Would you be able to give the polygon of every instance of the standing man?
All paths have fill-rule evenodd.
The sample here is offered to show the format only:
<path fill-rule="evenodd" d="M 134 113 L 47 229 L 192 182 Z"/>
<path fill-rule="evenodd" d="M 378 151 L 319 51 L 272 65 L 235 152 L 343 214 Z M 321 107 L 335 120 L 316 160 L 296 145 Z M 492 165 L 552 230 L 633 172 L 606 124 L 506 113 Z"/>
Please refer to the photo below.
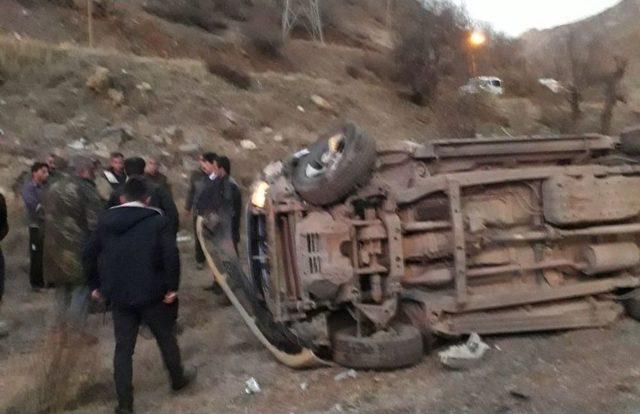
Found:
<path fill-rule="evenodd" d="M 73 174 L 64 174 L 47 189 L 43 202 L 45 216 L 44 261 L 45 266 L 44 278 L 46 282 L 56 286 L 56 301 L 57 309 L 56 334 L 65 339 L 71 334 L 76 336 L 80 340 L 92 340 L 91 336 L 84 334 L 84 326 L 88 313 L 90 293 L 82 264 L 83 253 L 90 234 L 96 229 L 99 214 L 103 211 L 103 203 L 95 187 L 95 165 L 89 157 L 79 156 L 73 159 Z M 74 328 L 69 333 L 68 328 Z"/>
<path fill-rule="evenodd" d="M 143 158 L 137 157 L 133 157 L 125 160 L 125 172 L 127 176 L 127 180 L 132 177 L 139 177 L 146 182 L 150 196 L 150 206 L 161 210 L 169 222 L 172 231 L 176 236 L 179 229 L 179 214 L 171 193 L 168 192 L 167 189 L 152 182 L 144 175 L 146 164 Z M 107 205 L 108 209 L 121 203 L 121 196 L 124 190 L 124 186 L 113 192 Z"/>
<path fill-rule="evenodd" d="M 29 244 L 30 266 L 30 284 L 33 290 L 37 291 L 44 286 L 42 271 L 42 262 L 43 224 L 43 217 L 41 205 L 43 192 L 49 173 L 47 164 L 40 162 L 35 162 L 31 168 L 31 179 L 27 180 L 24 185 L 22 191 L 22 196 L 25 206 L 29 223 Z"/>
<path fill-rule="evenodd" d="M 238 255 L 238 243 L 240 239 L 240 222 L 242 206 L 241 193 L 237 184 L 230 176 L 231 165 L 228 157 L 221 156 L 216 158 L 214 165 L 216 176 L 215 180 L 205 188 L 200 198 L 197 208 L 199 215 L 206 216 L 214 214 L 218 223 L 216 230 L 225 233 L 225 239 L 231 241 L 233 248 Z"/>
<path fill-rule="evenodd" d="M 0 192 L 0 242 L 5 238 L 9 231 L 6 202 L 4 196 Z M 5 279 L 5 265 L 4 258 L 1 246 L 0 247 L 0 308 L 1 306 L 4 293 Z M 7 323 L 0 319 L 0 339 L 8 334 L 8 327 Z"/>
<path fill-rule="evenodd" d="M 175 332 L 175 313 L 180 274 L 180 262 L 175 235 L 169 222 L 158 209 L 148 207 L 150 196 L 147 180 L 133 176 L 126 182 L 121 198 L 121 205 L 109 209 L 101 219 L 85 253 L 85 267 L 92 291 L 92 297 L 96 300 L 109 300 L 112 304 L 114 331 L 116 343 L 114 359 L 114 376 L 118 401 L 117 413 L 124 414 L 133 413 L 132 359 L 140 324 L 144 323 L 149 327 L 157 341 L 165 366 L 169 372 L 172 388 L 176 391 L 183 389 L 195 379 L 195 372 L 186 373 L 183 368 Z"/>
<path fill-rule="evenodd" d="M 152 182 L 157 185 L 165 188 L 170 194 L 172 193 L 170 183 L 169 185 L 168 179 L 159 169 L 159 164 L 158 160 L 154 157 L 148 157 L 146 161 L 145 171 L 145 176 Z"/>
<path fill-rule="evenodd" d="M 126 180 L 126 175 L 124 169 L 124 155 L 119 152 L 114 152 L 110 154 L 109 166 L 103 173 L 105 177 L 111 186 L 113 190 L 115 190 L 124 184 Z"/>
<path fill-rule="evenodd" d="M 196 208 L 199 199 L 204 189 L 210 181 L 210 175 L 214 172 L 216 153 L 208 152 L 198 157 L 199 167 L 198 171 L 193 171 L 190 177 L 190 185 L 186 200 L 185 207 L 186 212 L 192 216 L 194 236 L 196 268 L 201 271 L 204 267 L 205 257 L 201 246 L 196 234 L 196 228 L 195 226 L 198 214 Z"/>

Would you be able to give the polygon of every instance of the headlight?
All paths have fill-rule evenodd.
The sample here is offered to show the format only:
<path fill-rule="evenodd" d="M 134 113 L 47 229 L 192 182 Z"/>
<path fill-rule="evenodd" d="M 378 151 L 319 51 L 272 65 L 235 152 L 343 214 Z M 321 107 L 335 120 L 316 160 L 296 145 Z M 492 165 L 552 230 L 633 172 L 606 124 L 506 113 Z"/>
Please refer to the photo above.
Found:
<path fill-rule="evenodd" d="M 256 184 L 253 192 L 251 198 L 252 205 L 258 208 L 264 208 L 266 204 L 267 193 L 269 189 L 269 183 L 261 181 Z"/>

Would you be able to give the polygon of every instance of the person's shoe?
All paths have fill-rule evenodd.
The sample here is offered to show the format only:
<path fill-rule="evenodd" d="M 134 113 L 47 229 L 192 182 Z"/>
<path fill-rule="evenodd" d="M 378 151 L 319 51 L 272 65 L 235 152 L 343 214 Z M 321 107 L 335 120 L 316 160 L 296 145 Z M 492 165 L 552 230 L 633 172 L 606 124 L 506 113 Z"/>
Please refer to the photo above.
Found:
<path fill-rule="evenodd" d="M 133 409 L 126 408 L 118 406 L 115 410 L 115 414 L 134 414 Z"/>
<path fill-rule="evenodd" d="M 184 371 L 182 380 L 177 383 L 172 384 L 172 390 L 175 392 L 179 392 L 183 391 L 187 388 L 194 383 L 197 376 L 197 370 L 194 368 L 185 368 Z"/>
<path fill-rule="evenodd" d="M 203 270 L 204 268 L 204 263 L 198 263 L 200 262 L 196 263 L 196 269 L 199 270 Z"/>

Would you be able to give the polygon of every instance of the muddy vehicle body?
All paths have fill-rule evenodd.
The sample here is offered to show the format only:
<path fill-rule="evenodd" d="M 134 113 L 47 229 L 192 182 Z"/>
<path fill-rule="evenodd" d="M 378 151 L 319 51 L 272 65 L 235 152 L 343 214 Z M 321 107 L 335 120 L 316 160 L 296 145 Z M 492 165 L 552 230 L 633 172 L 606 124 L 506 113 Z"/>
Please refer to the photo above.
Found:
<path fill-rule="evenodd" d="M 225 236 L 207 229 L 203 218 L 201 239 L 207 240 L 208 259 L 223 286 L 254 331 L 280 360 L 292 366 L 306 366 L 329 360 L 355 368 L 389 369 L 417 363 L 436 337 L 455 337 L 469 333 L 496 334 L 605 326 L 617 319 L 627 309 L 638 318 L 637 288 L 640 284 L 640 164 L 635 159 L 637 130 L 620 137 L 588 135 L 486 139 L 433 140 L 422 145 L 403 141 L 391 147 L 376 149 L 375 142 L 354 125 L 350 124 L 325 136 L 290 159 L 267 167 L 261 180 L 255 184 L 247 212 L 248 272 L 223 248 Z"/>

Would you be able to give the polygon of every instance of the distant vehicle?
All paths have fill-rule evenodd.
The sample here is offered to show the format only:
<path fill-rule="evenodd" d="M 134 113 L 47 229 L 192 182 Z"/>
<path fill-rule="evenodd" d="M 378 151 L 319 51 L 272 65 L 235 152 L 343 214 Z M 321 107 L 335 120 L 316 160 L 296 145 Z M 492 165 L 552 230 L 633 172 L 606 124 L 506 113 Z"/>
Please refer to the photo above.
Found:
<path fill-rule="evenodd" d="M 559 93 L 565 89 L 564 85 L 560 82 L 554 79 L 550 78 L 542 78 L 538 79 L 539 84 L 540 84 L 544 86 L 554 93 Z"/>
<path fill-rule="evenodd" d="M 496 77 L 488 76 L 481 76 L 469 79 L 468 83 L 460 87 L 460 92 L 466 94 L 470 94 L 489 93 L 493 95 L 502 95 L 504 92 L 503 86 L 503 82 L 500 78 Z"/>

